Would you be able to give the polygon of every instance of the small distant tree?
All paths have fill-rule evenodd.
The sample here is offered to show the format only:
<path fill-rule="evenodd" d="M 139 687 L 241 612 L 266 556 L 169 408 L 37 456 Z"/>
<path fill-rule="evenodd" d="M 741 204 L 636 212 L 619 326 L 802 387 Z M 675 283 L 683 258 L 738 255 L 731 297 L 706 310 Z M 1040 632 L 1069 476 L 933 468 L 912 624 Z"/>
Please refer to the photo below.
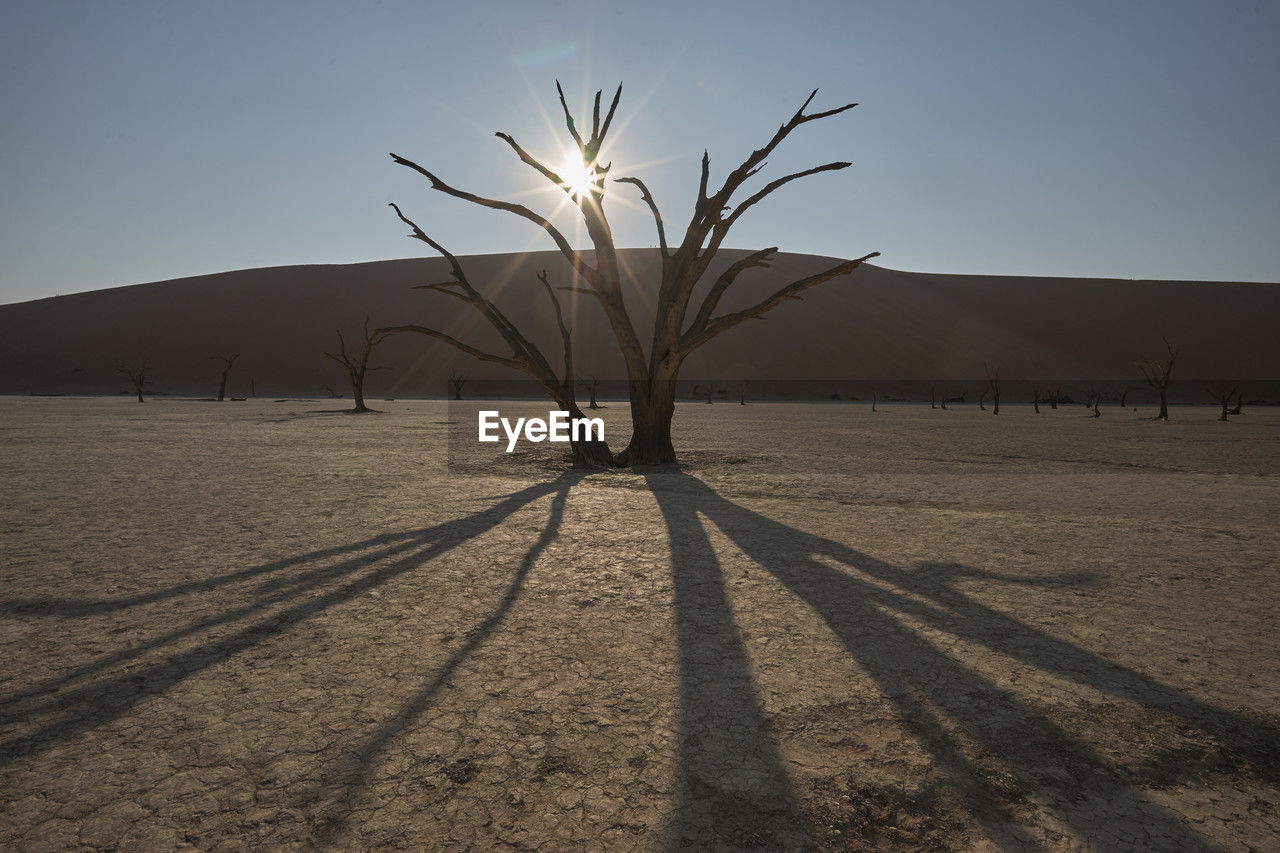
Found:
<path fill-rule="evenodd" d="M 1126 404 L 1127 396 L 1130 390 L 1131 389 L 1126 388 L 1122 388 L 1119 397 L 1118 405 L 1120 408 L 1124 408 Z"/>
<path fill-rule="evenodd" d="M 1163 360 L 1152 360 L 1144 359 L 1140 364 L 1140 368 L 1147 383 L 1159 393 L 1159 412 L 1154 419 L 1168 421 L 1167 394 L 1173 367 L 1179 355 L 1179 349 L 1164 338 L 1167 354 L 1167 358 Z"/>
<path fill-rule="evenodd" d="M 138 366 L 117 361 L 115 370 L 126 377 L 132 385 L 137 398 L 137 402 L 144 403 L 143 390 L 148 381 L 147 375 L 149 367 L 148 360 L 144 358 Z"/>
<path fill-rule="evenodd" d="M 1231 410 L 1230 414 L 1235 415 L 1242 415 L 1243 395 L 1244 397 L 1243 391 L 1239 391 L 1234 408 Z"/>
<path fill-rule="evenodd" d="M 931 386 L 930 393 L 930 406 L 931 410 L 936 409 L 936 398 L 935 387 Z"/>
<path fill-rule="evenodd" d="M 598 404 L 597 398 L 599 379 L 594 375 L 584 379 L 580 380 L 580 384 L 587 392 L 589 396 L 589 409 L 598 409 L 602 407 Z"/>
<path fill-rule="evenodd" d="M 1033 398 L 1032 402 L 1034 413 L 1039 414 L 1040 412 L 1039 404 L 1040 400 L 1040 389 L 1039 385 L 1033 383 Z"/>
<path fill-rule="evenodd" d="M 993 369 L 984 362 L 984 370 L 986 373 L 988 382 L 987 389 L 991 395 L 993 400 L 993 414 L 998 416 L 999 412 L 1000 396 L 998 368 Z"/>
<path fill-rule="evenodd" d="M 463 389 L 468 380 L 464 375 L 451 371 L 449 378 L 449 388 L 454 400 L 460 401 L 463 399 L 462 395 Z"/>
<path fill-rule="evenodd" d="M 1238 393 L 1238 386 L 1233 386 L 1231 389 L 1224 392 L 1220 389 L 1214 390 L 1206 389 L 1208 394 L 1221 406 L 1221 413 L 1219 421 L 1227 422 L 1230 411 L 1231 399 Z"/>
<path fill-rule="evenodd" d="M 740 400 L 739 398 L 740 405 L 745 406 L 746 404 L 746 384 L 745 382 L 740 385 Z"/>
<path fill-rule="evenodd" d="M 871 411 L 876 413 L 877 409 L 877 392 L 873 390 L 871 393 Z"/>
<path fill-rule="evenodd" d="M 385 368 L 379 367 L 369 367 L 369 360 L 375 347 L 389 336 L 389 332 L 383 329 L 376 329 L 371 332 L 369 328 L 369 320 L 366 316 L 363 327 L 363 345 L 358 358 L 348 353 L 341 330 L 337 330 L 340 346 L 337 353 L 325 352 L 327 357 L 337 362 L 346 369 L 354 400 L 353 413 L 366 413 L 375 411 L 365 406 L 364 395 L 364 383 L 368 372 Z"/>
<path fill-rule="evenodd" d="M 229 356 L 211 356 L 210 360 L 222 361 L 224 366 L 221 373 L 219 386 L 216 401 L 224 401 L 226 389 L 229 373 L 238 357 L 238 354 L 233 354 Z"/>
<path fill-rule="evenodd" d="M 1091 387 L 1086 393 L 1085 407 L 1092 410 L 1094 418 L 1098 418 L 1102 415 L 1099 408 L 1102 395 L 1101 391 Z"/>

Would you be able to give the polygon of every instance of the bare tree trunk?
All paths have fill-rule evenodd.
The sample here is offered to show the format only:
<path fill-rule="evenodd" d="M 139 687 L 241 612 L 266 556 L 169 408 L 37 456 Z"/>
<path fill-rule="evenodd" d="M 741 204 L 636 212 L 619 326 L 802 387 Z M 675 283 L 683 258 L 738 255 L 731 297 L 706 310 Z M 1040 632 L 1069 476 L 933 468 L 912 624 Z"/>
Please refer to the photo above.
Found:
<path fill-rule="evenodd" d="M 591 376 L 589 379 L 581 381 L 581 385 L 588 391 L 589 397 L 589 404 L 588 408 L 594 410 L 602 407 L 598 405 L 597 398 L 597 393 L 599 381 L 596 376 Z"/>
<path fill-rule="evenodd" d="M 1039 401 L 1040 403 L 1040 390 L 1038 384 L 1033 384 L 1033 409 L 1035 414 L 1040 414 Z"/>
<path fill-rule="evenodd" d="M 1124 408 L 1126 404 L 1126 401 L 1129 390 L 1128 388 L 1123 388 L 1120 394 L 1118 405 L 1120 408 Z"/>
<path fill-rule="evenodd" d="M 988 386 L 993 398 L 993 414 L 998 416 L 1000 399 L 999 378 L 998 368 L 993 370 L 984 362 L 984 367 L 988 380 Z"/>
<path fill-rule="evenodd" d="M 1235 406 L 1231 411 L 1232 415 L 1242 415 L 1243 393 L 1242 391 L 1238 393 Z"/>
<path fill-rule="evenodd" d="M 215 360 L 222 361 L 224 365 L 221 375 L 216 401 L 225 401 L 225 394 L 229 373 L 238 357 L 238 354 L 233 354 L 229 356 L 212 356 L 209 360 Z"/>
<path fill-rule="evenodd" d="M 935 388 L 931 385 L 930 394 L 930 406 L 931 410 L 936 409 L 935 401 L 936 399 Z"/>
<path fill-rule="evenodd" d="M 871 394 L 871 400 L 872 404 L 871 409 L 872 413 L 877 411 L 877 393 L 873 390 Z"/>
<path fill-rule="evenodd" d="M 1167 361 L 1152 361 L 1144 359 L 1140 366 L 1147 383 L 1159 393 L 1159 412 L 1155 419 L 1168 421 L 1167 392 L 1173 367 L 1180 350 L 1164 339 L 1168 355 Z"/>

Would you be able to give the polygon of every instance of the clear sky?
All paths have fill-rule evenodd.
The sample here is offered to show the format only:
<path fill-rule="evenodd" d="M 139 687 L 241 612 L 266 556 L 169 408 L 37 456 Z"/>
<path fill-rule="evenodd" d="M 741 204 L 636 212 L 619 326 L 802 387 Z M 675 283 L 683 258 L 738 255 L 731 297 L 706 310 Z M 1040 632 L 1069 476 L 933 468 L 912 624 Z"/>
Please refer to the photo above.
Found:
<path fill-rule="evenodd" d="M 896 269 L 959 273 L 1280 281 L 1280 2 L 1102 0 L 979 2 L 469 2 L 87 2 L 2 0 L 0 21 L 0 303 L 241 268 L 425 255 L 385 204 L 393 200 L 457 255 L 552 248 L 531 223 L 427 191 L 425 180 L 389 161 L 391 150 L 430 167 L 456 186 L 553 210 L 557 196 L 492 133 L 506 130 L 534 154 L 559 162 L 565 140 L 554 89 L 559 78 L 573 107 L 625 83 L 614 134 L 601 159 L 648 182 L 672 230 L 687 222 L 704 147 L 711 152 L 713 185 L 774 131 L 816 86 L 815 110 L 858 101 L 857 109 L 798 129 L 757 182 L 830 160 L 851 160 L 853 168 L 792 184 L 742 218 L 728 244 L 845 257 L 880 251 L 879 263 Z M 632 186 L 616 185 L 606 200 L 620 246 L 653 246 L 653 227 Z"/>

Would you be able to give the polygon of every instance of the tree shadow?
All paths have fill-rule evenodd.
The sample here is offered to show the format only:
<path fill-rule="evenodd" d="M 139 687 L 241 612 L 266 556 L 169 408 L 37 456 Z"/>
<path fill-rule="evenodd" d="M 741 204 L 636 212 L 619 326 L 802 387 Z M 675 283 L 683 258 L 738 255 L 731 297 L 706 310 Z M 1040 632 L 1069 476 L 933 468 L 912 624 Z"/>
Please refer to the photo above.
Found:
<path fill-rule="evenodd" d="M 138 595 L 105 599 L 17 599 L 0 603 L 0 612 L 74 619 L 200 594 L 259 577 L 266 579 L 253 590 L 249 601 L 186 624 L 146 641 L 107 654 L 63 674 L 31 686 L 0 701 L 0 726 L 27 728 L 26 732 L 0 741 L 0 768 L 119 718 L 137 706 L 200 673 L 281 635 L 298 623 L 365 594 L 395 578 L 420 569 L 447 552 L 493 528 L 524 507 L 548 495 L 554 495 L 551 514 L 542 533 L 521 562 L 494 613 L 469 632 L 467 642 L 454 653 L 433 682 L 401 714 L 386 724 L 358 752 L 356 766 L 345 765 L 344 775 L 358 781 L 396 733 L 428 704 L 451 673 L 486 640 L 511 608 L 538 556 L 557 535 L 568 491 L 584 474 L 568 471 L 556 479 L 516 491 L 486 510 L 428 528 L 386 535 Z M 173 650 L 143 668 L 122 669 L 123 665 L 148 654 Z M 192 648 L 176 648 L 182 640 L 209 634 Z M 235 625 L 230 634 L 218 631 Z"/>
<path fill-rule="evenodd" d="M 951 564 L 928 564 L 911 570 L 892 566 L 832 540 L 794 529 L 725 499 L 700 480 L 677 470 L 655 469 L 645 474 L 670 533 L 681 660 L 680 799 L 669 835 L 671 847 L 793 847 L 813 842 L 814 823 L 800 810 L 761 705 L 726 592 L 724 577 L 702 523 L 704 518 L 811 609 L 863 670 L 944 775 L 962 809 L 1001 848 L 1034 849 L 1041 845 L 1019 819 L 1032 802 L 1082 840 L 1124 838 L 1179 850 L 1209 850 L 1215 847 L 1171 812 L 1143 797 L 1140 786 L 1195 782 L 1205 763 L 1171 750 L 1137 772 L 1118 767 L 1019 695 L 948 653 L 910 626 L 922 624 L 1048 674 L 1175 719 L 1176 725 L 1219 747 L 1218 767 L 1274 783 L 1280 779 L 1280 738 L 1275 729 L 1220 708 L 1119 665 L 981 603 L 956 587 L 957 578 L 982 578 L 1008 584 L 1089 584 L 1090 577 L 1018 578 Z M 845 815 L 845 830 L 864 830 L 862 841 L 876 841 L 876 829 Z"/>

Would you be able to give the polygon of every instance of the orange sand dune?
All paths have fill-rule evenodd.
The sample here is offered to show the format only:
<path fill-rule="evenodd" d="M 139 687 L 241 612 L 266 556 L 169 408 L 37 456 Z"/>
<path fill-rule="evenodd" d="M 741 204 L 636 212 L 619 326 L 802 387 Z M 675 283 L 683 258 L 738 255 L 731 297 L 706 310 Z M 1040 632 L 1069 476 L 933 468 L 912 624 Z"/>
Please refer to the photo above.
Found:
<path fill-rule="evenodd" d="M 739 325 L 689 358 L 683 374 L 693 380 L 795 380 L 808 389 L 850 387 L 869 380 L 937 381 L 954 391 L 983 376 L 983 362 L 998 366 L 1004 380 L 1139 382 L 1138 360 L 1163 354 L 1163 335 L 1183 349 L 1175 376 L 1203 398 L 1202 384 L 1219 379 L 1271 384 L 1280 377 L 1276 328 L 1280 315 L 1280 284 L 1148 281 L 948 275 L 907 273 L 867 265 L 776 309 L 766 320 Z M 220 367 L 211 356 L 239 353 L 228 393 L 247 396 L 252 383 L 259 395 L 323 394 L 326 385 L 347 392 L 343 371 L 322 354 L 336 347 L 338 327 L 353 342 L 367 314 L 373 326 L 412 323 L 434 326 L 478 345 L 506 354 L 499 340 L 461 303 L 411 287 L 449 278 L 443 258 L 246 270 L 117 288 L 0 306 L 0 393 L 115 393 L 124 387 L 115 363 L 150 359 L 156 392 L 207 395 L 215 393 Z M 559 363 L 559 347 L 549 303 L 534 274 L 545 267 L 556 284 L 571 284 L 567 266 L 556 252 L 463 257 L 462 262 L 473 283 L 494 300 Z M 505 368 L 478 363 L 424 336 L 406 335 L 384 343 L 374 362 L 388 367 L 370 378 L 369 395 L 442 395 L 451 369 L 477 380 L 514 378 Z M 573 318 L 579 374 L 621 378 L 623 370 L 602 314 L 587 296 L 562 294 Z M 745 273 L 723 304 L 723 311 L 742 307 L 785 282 L 833 264 L 829 258 L 783 253 L 770 268 Z M 649 339 L 646 307 L 658 276 L 656 249 L 622 251 L 630 282 L 630 305 L 642 340 Z M 723 250 L 711 275 L 746 253 Z"/>

